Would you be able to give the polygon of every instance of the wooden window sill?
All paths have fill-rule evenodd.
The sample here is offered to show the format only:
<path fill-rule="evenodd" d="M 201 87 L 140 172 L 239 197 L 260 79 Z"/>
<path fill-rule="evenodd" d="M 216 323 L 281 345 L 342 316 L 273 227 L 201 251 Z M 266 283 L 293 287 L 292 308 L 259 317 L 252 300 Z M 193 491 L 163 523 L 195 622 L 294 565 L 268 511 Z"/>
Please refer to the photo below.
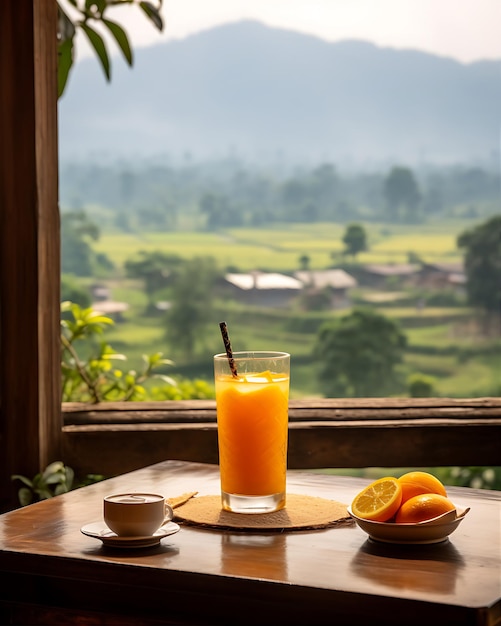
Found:
<path fill-rule="evenodd" d="M 376 399 L 312 399 L 291 401 L 289 413 L 289 445 L 288 466 L 292 469 L 369 467 L 374 466 L 403 467 L 499 465 L 501 444 L 501 398 L 451 399 Z M 115 475 L 167 459 L 217 463 L 217 431 L 215 401 L 194 400 L 178 402 L 132 403 L 104 403 L 100 405 L 63 404 L 63 458 L 78 474 L 95 473 Z"/>

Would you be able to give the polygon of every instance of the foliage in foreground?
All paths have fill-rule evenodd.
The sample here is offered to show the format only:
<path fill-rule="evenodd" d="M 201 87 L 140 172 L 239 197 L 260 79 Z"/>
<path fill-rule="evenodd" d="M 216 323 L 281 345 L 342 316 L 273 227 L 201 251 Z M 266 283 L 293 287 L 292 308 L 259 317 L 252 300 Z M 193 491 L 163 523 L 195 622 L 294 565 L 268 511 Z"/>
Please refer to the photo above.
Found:
<path fill-rule="evenodd" d="M 154 373 L 155 369 L 162 365 L 171 365 L 172 361 L 162 358 L 162 352 L 143 356 L 143 369 L 139 373 L 134 370 L 124 371 L 114 367 L 114 361 L 127 359 L 124 355 L 117 353 L 105 340 L 96 345 L 96 352 L 87 358 L 80 355 L 76 348 L 76 343 L 81 340 L 88 340 L 103 333 L 104 328 L 114 323 L 112 319 L 90 308 L 83 308 L 73 302 L 63 302 L 62 307 L 62 314 L 68 311 L 69 315 L 61 320 L 62 364 L 62 401 L 91 402 L 141 400 L 146 398 L 145 381 L 151 378 L 160 378 L 165 384 L 176 385 L 175 380 L 162 374 Z"/>
<path fill-rule="evenodd" d="M 213 398 L 213 389 L 203 381 L 185 381 L 180 385 L 172 378 L 159 371 L 163 367 L 173 365 L 172 361 L 164 358 L 161 352 L 143 356 L 143 366 L 140 371 L 120 369 L 113 364 L 117 361 L 126 361 L 126 356 L 118 353 L 105 341 L 95 342 L 96 337 L 102 334 L 106 328 L 115 324 L 112 319 L 91 308 L 83 308 L 73 302 L 63 302 L 62 307 L 61 333 L 62 351 L 62 401 L 97 403 L 105 401 L 133 401 L 198 398 Z M 83 350 L 89 355 L 84 357 L 75 345 L 82 340 L 84 344 Z M 159 382 L 158 386 L 148 387 L 146 383 Z"/>
<path fill-rule="evenodd" d="M 127 34 L 120 24 L 109 19 L 109 10 L 121 6 L 137 6 L 158 30 L 163 30 L 163 22 L 160 12 L 163 0 L 157 0 L 157 6 L 150 1 L 134 0 L 58 0 L 58 96 L 63 94 L 74 59 L 74 42 L 76 34 L 80 31 L 85 34 L 100 63 L 107 80 L 111 79 L 111 63 L 105 40 L 95 27 L 104 27 L 108 34 L 112 36 L 121 51 L 126 62 L 131 66 L 133 65 L 133 54 Z"/>
<path fill-rule="evenodd" d="M 42 500 L 44 500 L 69 491 L 104 479 L 104 476 L 92 474 L 87 476 L 83 481 L 76 483 L 73 469 L 65 465 L 60 461 L 55 461 L 47 466 L 43 471 L 38 473 L 31 479 L 18 474 L 12 475 L 10 479 L 21 481 L 22 485 L 18 491 L 18 498 L 21 505 L 24 506 Z"/>
<path fill-rule="evenodd" d="M 157 400 L 183 400 L 193 398 L 203 399 L 213 397 L 214 393 L 212 389 L 204 380 L 183 380 L 178 383 L 169 377 L 153 371 L 163 365 L 171 365 L 172 361 L 163 358 L 161 353 L 143 357 L 144 367 L 140 373 L 130 370 L 125 372 L 113 367 L 113 360 L 126 360 L 125 356 L 115 352 L 111 346 L 103 341 L 98 344 L 96 353 L 85 358 L 76 350 L 75 343 L 83 339 L 88 352 L 95 336 L 103 333 L 105 328 L 114 324 L 113 320 L 90 308 L 83 308 L 73 302 L 64 302 L 61 307 L 62 312 L 61 329 L 62 353 L 62 400 L 95 403 L 108 400 L 123 401 L 152 399 Z M 18 499 L 22 506 L 53 497 L 69 491 L 105 479 L 101 474 L 89 474 L 82 481 L 76 482 L 73 469 L 60 461 L 54 461 L 32 478 L 17 474 L 12 475 L 11 479 L 23 483 L 18 492 Z M 148 390 L 143 383 L 153 380 L 164 383 Z"/>

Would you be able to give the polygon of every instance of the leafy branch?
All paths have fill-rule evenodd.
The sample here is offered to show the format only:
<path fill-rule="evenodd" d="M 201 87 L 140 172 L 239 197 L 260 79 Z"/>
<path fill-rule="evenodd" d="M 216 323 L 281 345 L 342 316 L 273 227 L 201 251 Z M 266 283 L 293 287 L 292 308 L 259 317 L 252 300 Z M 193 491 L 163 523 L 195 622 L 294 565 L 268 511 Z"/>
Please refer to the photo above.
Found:
<path fill-rule="evenodd" d="M 137 0 L 57 0 L 58 8 L 58 92 L 59 98 L 64 92 L 74 59 L 74 41 L 76 33 L 80 30 L 84 33 L 95 52 L 101 65 L 107 80 L 111 81 L 111 63 L 105 40 L 95 27 L 101 25 L 113 37 L 129 66 L 133 66 L 133 54 L 127 33 L 119 23 L 108 18 L 109 10 L 120 6 L 129 5 L 136 5 L 159 31 L 163 31 L 163 21 L 160 12 L 164 0 L 156 0 L 155 4 L 149 1 Z"/>
<path fill-rule="evenodd" d="M 149 356 L 143 355 L 143 370 L 138 373 L 133 370 L 124 372 L 112 367 L 112 360 L 126 360 L 126 356 L 116 353 L 107 342 L 100 342 L 97 354 L 84 358 L 74 344 L 82 340 L 86 354 L 92 352 L 93 343 L 92 339 L 103 333 L 106 328 L 114 324 L 112 319 L 90 308 L 83 308 L 74 303 L 68 301 L 61 304 L 61 343 L 62 401 L 89 402 L 143 400 L 148 395 L 143 385 L 148 379 L 157 379 L 163 382 L 161 386 L 152 390 L 154 397 L 159 400 L 177 400 L 195 397 L 204 398 L 213 397 L 213 391 L 205 381 L 183 381 L 178 385 L 172 378 L 155 372 L 156 368 L 165 365 L 173 365 L 172 361 L 163 358 L 160 352 Z M 88 484 L 103 480 L 104 476 L 100 474 L 88 474 L 82 482 L 75 482 L 74 470 L 60 461 L 55 461 L 31 478 L 18 474 L 11 475 L 11 480 L 22 482 L 18 492 L 19 503 L 23 506 L 61 494 Z"/>
<path fill-rule="evenodd" d="M 23 485 L 18 491 L 19 502 L 24 506 L 38 500 L 43 500 L 69 491 L 73 488 L 74 474 L 73 469 L 65 465 L 61 461 L 56 461 L 47 466 L 44 471 L 37 474 L 31 479 L 21 475 L 17 474 L 11 476 L 11 480 L 19 480 Z"/>
<path fill-rule="evenodd" d="M 75 482 L 74 470 L 60 461 L 56 461 L 51 463 L 42 471 L 38 473 L 31 479 L 18 473 L 11 476 L 12 481 L 19 481 L 23 484 L 18 490 L 18 498 L 21 505 L 25 506 L 34 502 L 51 498 L 74 489 L 103 480 L 105 477 L 99 474 L 88 474 L 82 482 Z"/>
<path fill-rule="evenodd" d="M 127 357 L 114 351 L 112 347 L 104 341 L 99 343 L 97 353 L 84 358 L 75 347 L 75 343 L 80 340 L 89 340 L 102 333 L 104 329 L 114 323 L 112 319 L 90 308 L 83 308 L 74 303 L 65 302 L 60 306 L 63 314 L 61 321 L 62 369 L 62 400 L 96 403 L 104 401 L 118 401 L 141 400 L 147 395 L 143 384 L 150 379 L 157 379 L 168 385 L 176 386 L 176 382 L 171 377 L 156 373 L 155 369 L 165 365 L 173 365 L 172 361 L 164 358 L 161 352 L 150 355 L 143 355 L 143 367 L 141 371 L 130 370 L 125 372 L 113 367 L 113 361 L 119 360 L 125 361 Z M 92 342 L 85 341 L 87 353 Z"/>

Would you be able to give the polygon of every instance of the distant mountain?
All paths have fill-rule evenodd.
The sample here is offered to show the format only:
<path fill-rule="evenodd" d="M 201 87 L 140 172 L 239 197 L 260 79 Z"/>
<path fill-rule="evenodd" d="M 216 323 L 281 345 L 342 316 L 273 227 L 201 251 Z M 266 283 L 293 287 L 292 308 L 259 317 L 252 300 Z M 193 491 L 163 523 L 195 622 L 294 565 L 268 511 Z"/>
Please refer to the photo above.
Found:
<path fill-rule="evenodd" d="M 114 59 L 112 84 L 106 84 L 96 58 L 78 62 L 59 108 L 61 158 L 106 154 L 112 157 L 191 154 L 195 157 L 221 157 L 231 153 L 254 159 L 332 160 L 337 163 L 360 164 L 374 161 L 429 162 L 463 162 L 494 159 L 498 149 L 501 112 L 500 64 L 493 60 L 469 64 L 412 50 L 385 49 L 363 41 L 326 42 L 314 37 L 246 21 L 218 27 L 187 38 L 137 50 L 134 68 L 130 70 L 120 58 Z"/>

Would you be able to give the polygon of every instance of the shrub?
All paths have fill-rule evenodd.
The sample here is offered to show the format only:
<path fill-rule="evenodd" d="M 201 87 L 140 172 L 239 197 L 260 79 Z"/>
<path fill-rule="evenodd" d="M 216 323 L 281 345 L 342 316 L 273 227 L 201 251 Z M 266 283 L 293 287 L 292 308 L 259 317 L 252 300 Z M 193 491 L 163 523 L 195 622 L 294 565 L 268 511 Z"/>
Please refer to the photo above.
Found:
<path fill-rule="evenodd" d="M 436 395 L 435 386 L 436 381 L 433 377 L 420 373 L 414 373 L 408 377 L 407 384 L 410 397 L 431 397 Z"/>

